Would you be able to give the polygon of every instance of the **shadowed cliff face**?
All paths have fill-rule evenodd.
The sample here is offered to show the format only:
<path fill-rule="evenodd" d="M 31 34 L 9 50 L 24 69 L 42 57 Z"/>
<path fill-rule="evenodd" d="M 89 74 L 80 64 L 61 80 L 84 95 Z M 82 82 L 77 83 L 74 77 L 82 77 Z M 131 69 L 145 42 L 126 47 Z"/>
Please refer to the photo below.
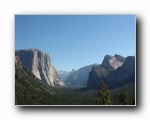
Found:
<path fill-rule="evenodd" d="M 121 85 L 121 80 L 125 81 L 122 83 L 125 84 L 136 82 L 135 81 L 135 57 L 133 56 L 128 56 L 125 61 L 123 65 L 114 71 L 110 72 L 107 76 L 106 78 L 106 82 L 110 88 L 112 88 L 117 87 Z"/>
<path fill-rule="evenodd" d="M 104 80 L 106 84 L 107 84 L 110 89 L 115 88 L 121 86 L 120 81 L 123 80 L 124 82 L 124 84 L 132 83 L 135 82 L 135 57 L 133 56 L 129 56 L 126 58 L 123 57 L 118 55 L 113 56 L 107 55 L 104 58 L 102 65 L 94 66 L 93 66 L 92 70 L 89 75 L 87 87 L 89 89 L 99 89 L 99 85 L 102 80 Z"/>
<path fill-rule="evenodd" d="M 108 72 L 99 65 L 94 65 L 90 73 L 89 72 L 89 76 L 87 84 L 87 88 L 90 89 L 95 89 L 99 88 L 100 82 L 103 80 L 105 80 L 105 78 Z"/>
<path fill-rule="evenodd" d="M 28 69 L 39 79 L 45 82 L 49 85 L 54 87 L 55 86 L 65 86 L 64 82 L 58 77 L 58 74 L 56 70 L 51 63 L 49 54 L 44 53 L 37 49 L 29 49 L 25 50 L 18 50 L 17 49 L 16 54 L 24 66 Z"/>

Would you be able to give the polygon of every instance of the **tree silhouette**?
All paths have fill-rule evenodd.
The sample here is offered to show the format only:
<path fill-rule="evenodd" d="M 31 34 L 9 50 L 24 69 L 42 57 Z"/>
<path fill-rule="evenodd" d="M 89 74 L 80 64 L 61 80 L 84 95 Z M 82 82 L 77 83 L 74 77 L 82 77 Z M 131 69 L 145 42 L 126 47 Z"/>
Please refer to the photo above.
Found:
<path fill-rule="evenodd" d="M 129 104 L 128 95 L 128 94 L 125 90 L 123 86 L 124 81 L 122 79 L 121 81 L 122 87 L 120 89 L 120 93 L 118 99 L 118 104 L 123 105 L 128 105 Z"/>
<path fill-rule="evenodd" d="M 100 105 L 110 105 L 111 103 L 110 94 L 110 90 L 109 92 L 108 87 L 104 82 L 103 80 L 100 84 L 100 90 L 98 91 L 98 95 L 97 104 Z"/>

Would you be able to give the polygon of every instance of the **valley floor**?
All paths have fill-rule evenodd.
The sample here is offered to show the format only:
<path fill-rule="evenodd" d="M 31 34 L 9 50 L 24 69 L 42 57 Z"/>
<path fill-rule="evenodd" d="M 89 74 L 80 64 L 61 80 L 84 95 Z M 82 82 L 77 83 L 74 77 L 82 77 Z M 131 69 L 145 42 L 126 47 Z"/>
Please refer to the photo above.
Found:
<path fill-rule="evenodd" d="M 39 92 L 26 90 L 26 92 L 24 93 L 20 93 L 22 91 L 21 89 L 19 96 L 18 97 L 17 91 L 16 95 L 16 105 L 97 105 L 98 90 L 83 90 L 79 88 L 55 88 L 55 91 L 57 91 L 57 94 L 50 94 L 47 92 Z M 129 91 L 128 96 L 129 105 L 135 104 L 134 91 L 133 93 L 134 89 L 133 87 L 132 89 L 132 85 L 126 85 L 124 88 Z M 118 101 L 119 92 L 120 88 L 118 88 L 116 89 L 110 90 L 111 96 L 112 105 L 120 105 L 116 102 Z"/>

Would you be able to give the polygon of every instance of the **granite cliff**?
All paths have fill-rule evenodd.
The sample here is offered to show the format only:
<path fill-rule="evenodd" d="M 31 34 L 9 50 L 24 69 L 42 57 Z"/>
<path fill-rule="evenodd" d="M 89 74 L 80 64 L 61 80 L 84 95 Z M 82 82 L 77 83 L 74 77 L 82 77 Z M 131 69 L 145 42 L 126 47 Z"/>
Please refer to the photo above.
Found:
<path fill-rule="evenodd" d="M 51 101 L 55 101 L 50 98 L 55 95 L 59 95 L 59 92 L 55 89 L 52 87 L 46 84 L 42 81 L 35 77 L 35 75 L 28 70 L 28 69 L 24 67 L 18 57 L 18 56 L 15 55 L 15 105 L 41 105 L 50 104 Z"/>
<path fill-rule="evenodd" d="M 108 85 L 109 89 L 116 88 L 121 86 L 121 80 L 125 81 L 124 82 L 123 84 L 134 83 L 135 81 L 135 57 L 133 56 L 129 56 L 126 58 L 123 57 L 119 55 L 112 56 L 108 55 L 106 55 L 101 65 L 97 65 L 93 66 L 92 70 L 89 74 L 89 76 L 87 84 L 87 88 L 90 89 L 99 89 L 99 85 L 102 80 Z"/>
<path fill-rule="evenodd" d="M 50 57 L 49 54 L 47 54 L 37 49 L 25 49 L 23 50 L 18 50 L 15 52 L 18 57 L 24 66 L 30 71 L 39 79 L 43 81 L 49 85 L 55 87 L 55 86 L 59 87 L 61 86 L 65 86 L 64 82 L 58 77 L 58 74 L 55 68 L 51 63 Z"/>
<path fill-rule="evenodd" d="M 115 54 L 114 56 L 108 55 L 105 56 L 103 61 L 101 67 L 109 71 L 112 71 L 116 69 L 121 66 L 122 66 L 123 62 L 124 64 L 125 58 L 119 55 Z"/>

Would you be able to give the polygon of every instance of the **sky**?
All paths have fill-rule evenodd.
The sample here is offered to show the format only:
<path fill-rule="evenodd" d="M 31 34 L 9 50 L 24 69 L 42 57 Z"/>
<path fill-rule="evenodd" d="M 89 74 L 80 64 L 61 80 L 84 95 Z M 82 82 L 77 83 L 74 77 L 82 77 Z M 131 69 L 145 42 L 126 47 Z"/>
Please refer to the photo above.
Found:
<path fill-rule="evenodd" d="M 136 30 L 135 15 L 15 15 L 15 50 L 35 48 L 49 54 L 51 59 L 51 62 L 56 69 L 59 70 L 71 71 L 72 69 L 76 70 L 87 65 L 96 63 L 101 64 L 103 60 L 105 55 L 112 55 L 117 54 L 121 55 L 125 57 L 132 56 L 136 54 Z"/>

